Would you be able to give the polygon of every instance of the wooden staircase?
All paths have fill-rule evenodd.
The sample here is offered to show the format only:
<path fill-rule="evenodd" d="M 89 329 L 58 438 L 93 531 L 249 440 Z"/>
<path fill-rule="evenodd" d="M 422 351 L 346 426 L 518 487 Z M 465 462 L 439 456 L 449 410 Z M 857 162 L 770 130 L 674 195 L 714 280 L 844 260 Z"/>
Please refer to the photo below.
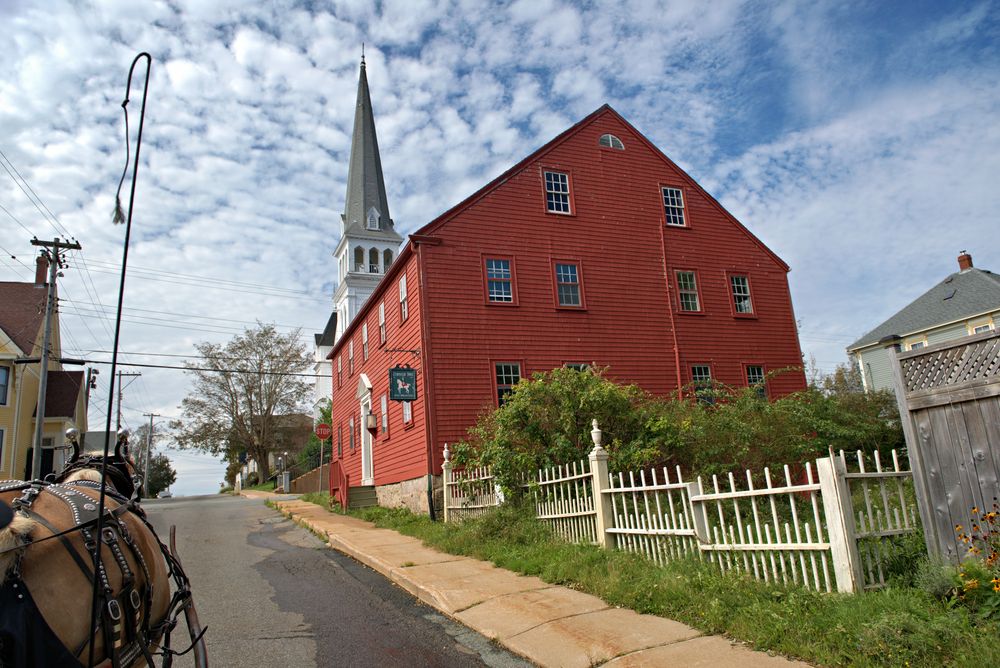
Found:
<path fill-rule="evenodd" d="M 354 509 L 374 506 L 378 505 L 377 495 L 373 484 L 366 486 L 357 486 L 348 488 L 348 507 Z"/>

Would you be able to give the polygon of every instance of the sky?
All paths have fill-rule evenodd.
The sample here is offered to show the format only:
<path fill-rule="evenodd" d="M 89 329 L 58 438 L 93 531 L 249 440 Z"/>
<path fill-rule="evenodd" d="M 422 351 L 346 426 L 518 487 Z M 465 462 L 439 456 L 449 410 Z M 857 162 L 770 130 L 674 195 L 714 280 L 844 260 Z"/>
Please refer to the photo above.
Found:
<path fill-rule="evenodd" d="M 126 160 L 122 105 L 129 65 L 141 50 L 153 56 L 130 245 L 120 347 L 122 370 L 142 373 L 123 392 L 122 419 L 132 429 L 157 412 L 157 425 L 177 416 L 190 382 L 183 372 L 130 364 L 183 364 L 200 341 L 224 342 L 259 320 L 289 332 L 299 327 L 308 346 L 330 315 L 336 272 L 332 255 L 339 233 L 362 42 L 365 54 L 391 215 L 402 235 L 412 233 L 605 102 L 614 107 L 786 262 L 803 352 L 822 372 L 846 361 L 845 347 L 957 269 L 956 256 L 967 249 L 977 267 L 1000 271 L 1000 10 L 997 2 L 888 1 L 704 2 L 518 0 L 514 2 L 148 0 L 0 0 L 4 39 L 0 67 L 0 280 L 33 281 L 33 237 L 78 239 L 59 284 L 65 355 L 107 362 L 110 358 L 125 226 L 111 224 L 115 194 Z M 202 454 L 169 452 L 180 475 L 174 494 L 215 492 L 224 468 Z M 94 429 L 105 428 L 110 366 L 97 364 L 102 373 L 89 418 Z M 129 106 L 133 145 L 138 124 L 144 66 L 139 65 Z"/>

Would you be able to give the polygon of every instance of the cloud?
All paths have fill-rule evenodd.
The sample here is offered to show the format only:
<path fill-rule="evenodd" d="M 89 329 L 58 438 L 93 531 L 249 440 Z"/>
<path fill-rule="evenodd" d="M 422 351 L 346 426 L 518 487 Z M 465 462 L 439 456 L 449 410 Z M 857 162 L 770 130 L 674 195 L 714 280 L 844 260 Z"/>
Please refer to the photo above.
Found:
<path fill-rule="evenodd" d="M 318 332 L 330 313 L 335 266 L 331 257 L 339 232 L 362 41 L 365 49 L 392 215 L 403 234 L 414 231 L 604 102 L 610 102 L 787 261 L 804 350 L 828 367 L 844 359 L 843 347 L 954 269 L 954 255 L 967 247 L 979 266 L 1000 268 L 995 176 L 998 172 L 998 25 L 988 1 L 953 7 L 878 3 L 848 10 L 836 3 L 598 1 L 589 3 L 530 0 L 500 3 L 486 11 L 475 1 L 369 3 L 223 0 L 127 2 L 3 2 L 0 11 L 10 39 L 0 57 L 0 147 L 58 219 L 54 223 L 0 170 L 0 201 L 31 233 L 0 211 L 0 245 L 19 259 L 0 261 L 0 280 L 31 280 L 31 237 L 74 236 L 84 245 L 61 280 L 67 349 L 84 357 L 110 348 L 123 230 L 110 224 L 114 193 L 125 161 L 121 107 L 127 69 L 136 53 L 147 49 L 154 58 L 135 207 L 122 350 L 185 356 L 197 340 L 223 341 L 258 319 Z M 175 415 L 188 383 L 179 371 L 145 369 L 126 395 L 125 420 L 135 424 L 144 411 Z M 93 404 L 93 421 L 105 418 L 106 373 Z M 132 137 L 137 131 L 140 71 L 133 86 Z M 125 362 L 155 362 L 158 358 L 124 354 Z"/>

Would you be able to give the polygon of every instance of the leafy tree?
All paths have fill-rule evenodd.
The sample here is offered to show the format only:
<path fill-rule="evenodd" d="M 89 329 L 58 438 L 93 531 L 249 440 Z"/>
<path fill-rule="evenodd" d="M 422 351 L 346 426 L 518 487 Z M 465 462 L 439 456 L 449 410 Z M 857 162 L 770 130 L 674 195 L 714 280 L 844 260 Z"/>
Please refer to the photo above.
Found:
<path fill-rule="evenodd" d="M 312 364 L 311 356 L 300 341 L 300 330 L 281 335 L 273 325 L 259 323 L 255 328 L 246 330 L 223 345 L 202 342 L 194 345 L 201 359 L 196 363 L 186 363 L 194 385 L 181 404 L 182 419 L 170 422 L 178 445 L 223 455 L 235 450 L 245 450 L 248 456 L 256 461 L 263 480 L 270 477 L 268 453 L 279 447 L 275 442 L 280 416 L 299 412 L 311 388 L 304 379 L 293 374 L 305 372 Z"/>
<path fill-rule="evenodd" d="M 303 471 L 308 471 L 320 466 L 320 454 L 322 450 L 324 463 L 329 463 L 331 456 L 331 444 L 330 439 L 322 444 L 313 431 L 310 435 L 308 442 L 298 455 L 298 467 Z M 323 399 L 320 405 L 319 416 L 314 422 L 314 426 L 322 423 L 331 424 L 332 420 L 332 403 L 327 399 Z"/>
<path fill-rule="evenodd" d="M 146 486 L 147 490 L 146 494 L 150 497 L 155 496 L 176 482 L 177 475 L 171 464 L 167 456 L 162 454 L 153 454 L 150 459 L 149 471 L 149 475 Z"/>

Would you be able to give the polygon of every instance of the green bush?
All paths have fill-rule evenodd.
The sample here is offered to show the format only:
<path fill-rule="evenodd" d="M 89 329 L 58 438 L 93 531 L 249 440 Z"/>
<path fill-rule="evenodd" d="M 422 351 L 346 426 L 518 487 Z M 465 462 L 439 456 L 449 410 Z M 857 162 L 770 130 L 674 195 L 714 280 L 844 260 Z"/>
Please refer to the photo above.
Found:
<path fill-rule="evenodd" d="M 682 398 L 653 398 L 635 385 L 619 385 L 604 377 L 601 370 L 578 371 L 562 367 L 521 381 L 499 409 L 483 414 L 469 433 L 468 439 L 454 447 L 454 460 L 457 466 L 490 466 L 507 494 L 517 494 L 521 478 L 540 469 L 585 458 L 593 446 L 590 433 L 593 418 L 598 422 L 613 471 L 680 465 L 686 475 L 708 475 L 748 468 L 759 473 L 763 467 L 800 464 L 827 453 L 827 449 L 887 453 L 904 443 L 892 394 L 861 392 L 852 371 L 847 367 L 798 393 L 770 401 L 753 388 L 730 388 L 717 384 L 710 389 L 685 387 Z"/>
<path fill-rule="evenodd" d="M 247 477 L 246 486 L 255 486 L 259 484 L 259 475 L 255 472 L 251 472 Z"/>

